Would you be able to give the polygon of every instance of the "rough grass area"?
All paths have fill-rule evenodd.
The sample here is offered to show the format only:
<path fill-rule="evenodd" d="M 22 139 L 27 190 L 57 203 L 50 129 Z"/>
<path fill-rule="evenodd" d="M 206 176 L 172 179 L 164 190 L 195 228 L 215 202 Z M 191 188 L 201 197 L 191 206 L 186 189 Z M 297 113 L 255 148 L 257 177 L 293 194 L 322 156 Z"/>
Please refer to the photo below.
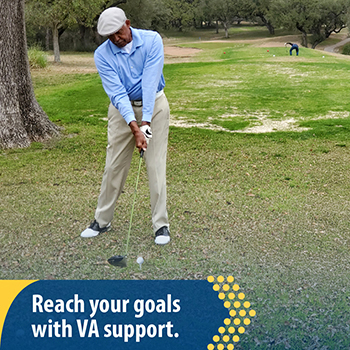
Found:
<path fill-rule="evenodd" d="M 165 67 L 166 91 L 172 110 L 172 118 L 186 124 L 208 124 L 203 128 L 171 127 L 168 152 L 168 201 L 172 239 L 168 246 L 158 247 L 153 242 L 146 170 L 142 167 L 130 245 L 129 266 L 125 269 L 118 269 L 105 262 L 110 256 L 124 252 L 137 169 L 138 158 L 136 150 L 125 189 L 118 202 L 112 230 L 93 239 L 80 239 L 80 233 L 93 218 L 103 172 L 106 142 L 106 117 L 108 102 L 97 74 L 61 75 L 48 77 L 33 74 L 38 100 L 53 121 L 64 128 L 62 137 L 45 144 L 34 143 L 29 149 L 0 151 L 0 163 L 2 198 L 0 206 L 0 279 L 203 279 L 210 275 L 233 275 L 258 314 L 234 349 L 348 349 L 350 345 L 349 335 L 350 261 L 350 200 L 349 103 L 346 95 L 350 61 L 338 56 L 323 55 L 316 51 L 302 50 L 299 58 L 283 55 L 283 47 L 274 51 L 248 46 L 228 46 L 212 48 L 204 45 L 196 63 L 171 64 Z M 269 133 L 236 132 L 263 122 L 260 118 L 262 112 L 268 120 L 279 121 L 293 117 L 299 131 L 274 131 Z M 135 260 L 140 254 L 146 260 L 141 271 Z M 209 129 L 216 126 L 226 129 L 219 131 Z"/>

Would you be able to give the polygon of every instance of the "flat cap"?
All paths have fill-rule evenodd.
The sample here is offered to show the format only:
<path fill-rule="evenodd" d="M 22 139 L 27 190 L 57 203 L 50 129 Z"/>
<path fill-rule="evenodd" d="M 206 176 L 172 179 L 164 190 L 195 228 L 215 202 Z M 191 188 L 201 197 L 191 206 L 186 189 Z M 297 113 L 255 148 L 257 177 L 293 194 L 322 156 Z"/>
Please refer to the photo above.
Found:
<path fill-rule="evenodd" d="M 103 11 L 100 16 L 98 21 L 97 28 L 98 33 L 102 36 L 108 36 L 115 33 L 120 30 L 120 28 L 124 25 L 127 18 L 126 17 L 125 12 L 121 9 L 116 7 L 112 7 Z"/>

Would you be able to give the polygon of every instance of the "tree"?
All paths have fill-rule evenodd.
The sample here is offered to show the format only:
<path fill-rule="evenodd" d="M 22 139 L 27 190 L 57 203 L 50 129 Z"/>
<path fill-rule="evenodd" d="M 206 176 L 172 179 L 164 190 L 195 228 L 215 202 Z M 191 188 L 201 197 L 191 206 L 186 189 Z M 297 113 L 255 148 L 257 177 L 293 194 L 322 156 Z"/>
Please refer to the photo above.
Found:
<path fill-rule="evenodd" d="M 248 17 L 252 10 L 250 3 L 245 0 L 218 0 L 209 5 L 213 12 L 212 13 L 213 17 L 223 25 L 225 32 L 225 37 L 228 38 L 229 34 L 228 32 L 231 25 L 235 21 L 239 21 L 243 18 Z"/>
<path fill-rule="evenodd" d="M 81 26 L 88 27 L 93 26 L 98 16 L 103 9 L 116 4 L 127 2 L 123 0 L 115 2 L 107 0 L 26 0 L 26 17 L 28 21 L 38 24 L 46 28 L 50 28 L 52 32 L 53 45 L 54 51 L 54 62 L 60 62 L 59 38 L 63 34 L 65 30 L 77 24 Z"/>
<path fill-rule="evenodd" d="M 350 5 L 350 1 L 346 0 L 319 0 L 319 17 L 314 21 L 310 27 L 310 33 L 312 34 L 311 41 L 312 48 L 314 48 L 320 43 L 329 37 L 333 33 L 339 33 L 343 29 L 347 27 L 347 17 L 349 10 Z"/>
<path fill-rule="evenodd" d="M 271 0 L 250 0 L 252 3 L 252 11 L 251 15 L 255 17 L 258 17 L 267 28 L 268 29 L 270 34 L 275 34 L 275 30 L 272 19 L 270 14 L 270 10 Z"/>
<path fill-rule="evenodd" d="M 211 0 L 200 0 L 196 10 L 197 14 L 201 19 L 201 20 L 206 22 L 209 23 L 215 22 L 216 24 L 216 33 L 218 34 L 219 31 L 218 18 L 215 13 L 216 8 L 216 4 Z"/>
<path fill-rule="evenodd" d="M 228 38 L 229 36 L 228 31 L 232 22 L 233 22 L 238 13 L 234 1 L 228 0 L 219 0 L 216 5 L 217 5 L 217 8 L 215 13 L 217 14 L 217 20 L 221 22 L 224 28 L 225 33 L 225 37 Z"/>
<path fill-rule="evenodd" d="M 124 4 L 119 6 L 125 11 L 127 17 L 131 20 L 131 25 L 137 28 L 151 29 L 155 29 L 161 25 L 169 21 L 170 10 L 163 0 L 127 0 Z M 137 8 L 137 11 L 134 9 Z"/>
<path fill-rule="evenodd" d="M 312 33 L 311 40 L 312 49 L 314 48 L 321 42 L 328 38 L 333 32 L 337 33 L 346 27 L 347 15 L 350 5 L 350 0 L 275 0 L 272 9 L 276 23 L 289 29 L 298 29 L 302 35 L 302 45 L 308 48 L 308 35 Z"/>
<path fill-rule="evenodd" d="M 50 28 L 52 32 L 53 45 L 54 51 L 54 62 L 60 62 L 59 36 L 72 24 L 71 9 L 72 2 L 66 0 L 26 0 L 26 17 L 28 21 L 33 21 L 38 24 L 46 28 Z"/>
<path fill-rule="evenodd" d="M 1 40 L 0 53 L 0 147 L 4 148 L 27 147 L 34 141 L 44 141 L 58 134 L 58 127 L 50 121 L 45 113 L 36 101 L 30 75 L 27 51 L 24 16 L 24 0 L 0 0 L 1 7 L 0 22 L 0 36 Z"/>
<path fill-rule="evenodd" d="M 167 0 L 166 5 L 170 12 L 170 21 L 172 26 L 176 28 L 180 31 L 182 31 L 184 26 L 189 26 L 192 21 L 194 17 L 194 8 L 190 0 Z"/>
<path fill-rule="evenodd" d="M 153 4 L 152 9 L 152 15 L 150 29 L 157 30 L 160 28 L 168 28 L 169 26 L 169 21 L 171 12 L 166 3 L 168 1 L 166 0 L 153 0 L 152 3 Z"/>
<path fill-rule="evenodd" d="M 272 5 L 271 12 L 273 13 L 273 17 L 278 25 L 286 28 L 292 30 L 297 29 L 301 32 L 302 36 L 302 46 L 308 47 L 308 37 L 309 27 L 317 13 L 317 0 L 275 0 Z"/>

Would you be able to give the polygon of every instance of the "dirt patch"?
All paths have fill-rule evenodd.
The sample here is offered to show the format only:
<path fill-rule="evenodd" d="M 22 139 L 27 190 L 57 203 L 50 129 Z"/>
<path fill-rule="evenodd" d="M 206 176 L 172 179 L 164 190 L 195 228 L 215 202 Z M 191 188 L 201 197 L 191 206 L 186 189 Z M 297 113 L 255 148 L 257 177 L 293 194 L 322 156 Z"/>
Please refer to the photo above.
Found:
<path fill-rule="evenodd" d="M 259 115 L 255 114 L 254 115 L 258 120 L 254 123 L 250 123 L 254 125 L 241 130 L 229 130 L 217 125 L 211 124 L 211 121 L 215 118 L 209 118 L 208 123 L 198 123 L 181 118 L 175 119 L 171 117 L 170 120 L 170 125 L 175 127 L 190 128 L 195 127 L 205 129 L 220 131 L 224 131 L 232 133 L 266 133 L 282 131 L 290 131 L 301 132 L 309 130 L 309 128 L 303 127 L 298 126 L 298 120 L 291 118 L 283 120 L 274 120 L 267 117 L 269 116 L 262 114 Z M 329 111 L 328 115 L 316 117 L 310 120 L 331 119 L 342 119 L 349 118 L 350 112 L 341 112 Z M 236 116 L 243 117 L 242 115 L 223 115 L 218 118 L 231 118 Z"/>
<path fill-rule="evenodd" d="M 54 55 L 48 55 L 48 67 L 45 69 L 34 69 L 33 72 L 36 75 L 43 75 L 66 74 L 82 74 L 97 73 L 94 61 L 93 54 L 89 55 L 64 54 L 64 52 L 61 56 L 61 63 L 54 63 Z M 165 46 L 164 49 L 165 59 L 165 63 L 185 62 L 187 61 L 201 51 L 200 49 L 189 48 L 185 48 L 174 46 Z"/>
<path fill-rule="evenodd" d="M 291 119 L 277 121 L 262 117 L 259 121 L 261 122 L 261 125 L 259 125 L 247 128 L 243 130 L 238 130 L 234 132 L 241 133 L 267 133 L 281 131 L 295 131 L 300 132 L 305 131 L 310 129 L 297 126 L 296 123 L 297 121 L 293 118 L 289 118 Z"/>
<path fill-rule="evenodd" d="M 165 47 L 164 48 L 164 54 L 167 56 L 183 57 L 186 56 L 192 56 L 203 50 L 192 48 L 186 48 L 174 46 L 167 46 Z"/>
<path fill-rule="evenodd" d="M 62 54 L 60 63 L 54 63 L 54 55 L 48 55 L 48 66 L 44 69 L 32 69 L 31 72 L 33 76 L 49 76 L 71 74 L 84 74 L 97 73 L 92 52 L 91 56 L 86 54 L 82 55 Z"/>
<path fill-rule="evenodd" d="M 193 48 L 187 48 L 175 46 L 165 46 L 164 49 L 164 56 L 165 54 L 164 60 L 166 64 L 177 63 L 184 63 L 193 61 L 193 57 L 202 50 Z"/>
<path fill-rule="evenodd" d="M 61 56 L 61 63 L 54 63 L 53 56 L 48 56 L 48 60 L 50 64 L 50 70 L 60 73 L 70 74 L 71 73 L 75 74 L 80 73 L 93 73 L 97 72 L 92 53 L 91 56 L 83 55 L 85 56 L 77 55 L 67 55 L 65 54 Z"/>
<path fill-rule="evenodd" d="M 178 127 L 187 128 L 195 127 L 205 129 L 221 131 L 224 131 L 232 133 L 267 133 L 281 131 L 294 131 L 301 132 L 310 129 L 297 126 L 297 121 L 293 118 L 288 119 L 279 121 L 270 119 L 265 116 L 259 116 L 258 119 L 258 125 L 251 126 L 246 128 L 242 130 L 229 130 L 219 126 L 211 124 L 210 122 L 213 118 L 209 118 L 209 123 L 197 123 L 189 121 L 184 120 L 181 118 L 175 120 L 171 117 L 170 121 L 170 125 Z"/>
<path fill-rule="evenodd" d="M 283 47 L 286 42 L 289 42 L 300 43 L 300 36 L 294 35 L 288 35 L 290 36 L 285 36 L 270 38 L 249 39 L 239 40 L 230 39 L 224 40 L 220 40 L 202 41 L 205 42 L 221 42 L 228 43 L 243 44 L 247 44 L 252 45 L 258 47 Z"/>

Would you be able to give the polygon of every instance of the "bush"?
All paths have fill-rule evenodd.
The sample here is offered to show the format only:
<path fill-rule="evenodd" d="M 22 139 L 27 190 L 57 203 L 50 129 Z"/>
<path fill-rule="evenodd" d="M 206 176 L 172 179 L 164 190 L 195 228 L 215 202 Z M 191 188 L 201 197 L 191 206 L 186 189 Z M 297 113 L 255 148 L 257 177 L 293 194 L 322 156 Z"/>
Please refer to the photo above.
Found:
<path fill-rule="evenodd" d="M 47 57 L 46 53 L 42 51 L 40 47 L 36 46 L 33 46 L 28 49 L 28 53 L 29 63 L 31 68 L 45 68 L 47 65 Z"/>
<path fill-rule="evenodd" d="M 348 43 L 344 45 L 342 50 L 342 54 L 346 55 L 350 55 L 350 43 Z"/>

